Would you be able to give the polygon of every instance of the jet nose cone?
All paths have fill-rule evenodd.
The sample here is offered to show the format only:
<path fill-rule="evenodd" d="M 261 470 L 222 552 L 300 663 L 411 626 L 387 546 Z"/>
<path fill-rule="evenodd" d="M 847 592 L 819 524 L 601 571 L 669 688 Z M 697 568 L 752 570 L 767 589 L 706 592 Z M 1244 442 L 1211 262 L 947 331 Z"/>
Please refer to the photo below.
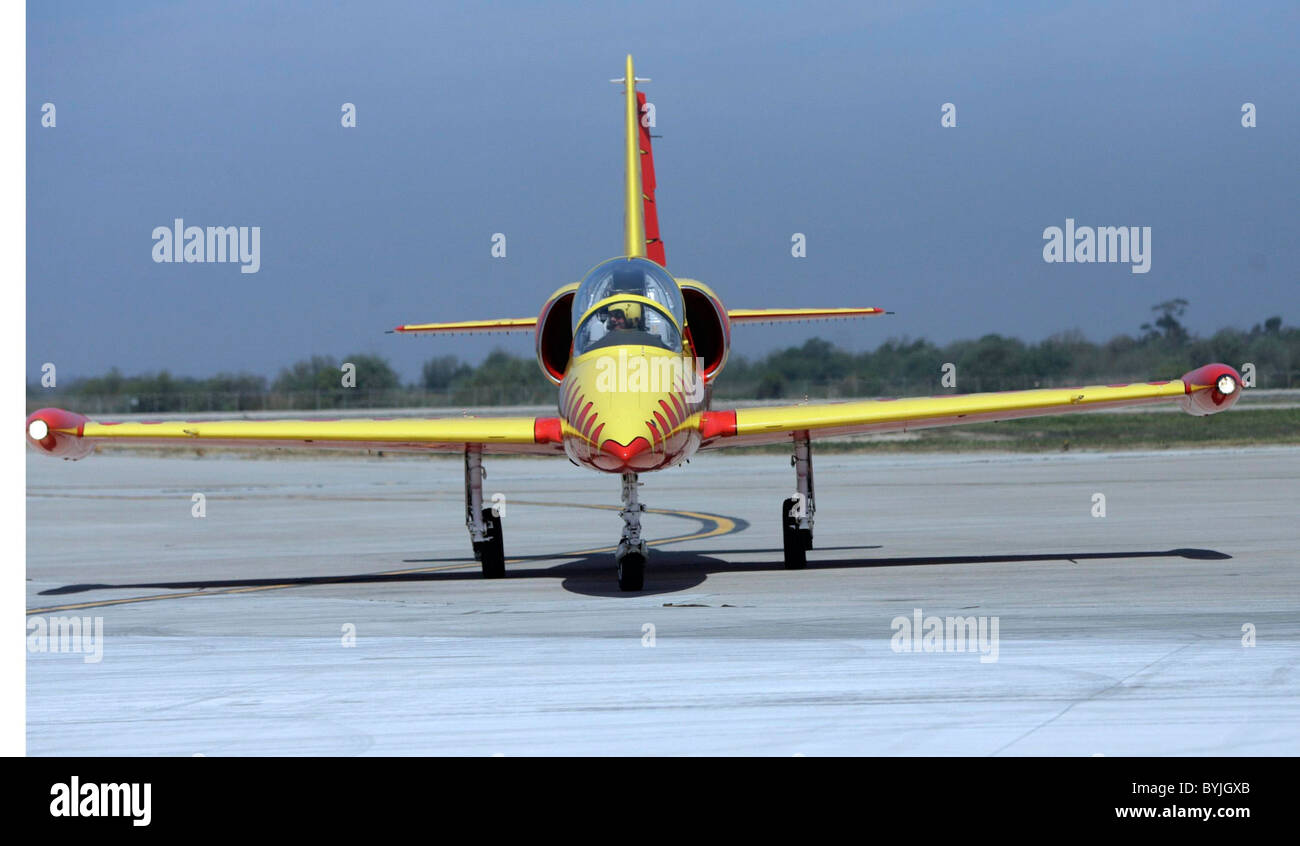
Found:
<path fill-rule="evenodd" d="M 651 446 L 650 442 L 644 437 L 637 437 L 627 444 L 621 444 L 611 439 L 604 440 L 600 447 L 603 459 L 602 464 L 606 469 L 630 472 L 647 469 L 656 462 L 652 460 L 646 463 L 645 458 L 653 459 L 655 456 L 648 456 Z"/>

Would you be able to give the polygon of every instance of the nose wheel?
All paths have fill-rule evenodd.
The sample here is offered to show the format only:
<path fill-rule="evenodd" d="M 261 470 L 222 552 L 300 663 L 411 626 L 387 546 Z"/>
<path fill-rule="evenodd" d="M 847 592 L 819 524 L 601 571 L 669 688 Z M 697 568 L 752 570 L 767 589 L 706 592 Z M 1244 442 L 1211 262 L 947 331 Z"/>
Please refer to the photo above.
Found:
<path fill-rule="evenodd" d="M 786 569 L 804 569 L 806 565 L 806 551 L 812 548 L 812 529 L 800 529 L 799 519 L 796 515 L 801 507 L 799 498 L 793 497 L 785 500 L 782 506 L 782 518 L 784 565 Z"/>
<path fill-rule="evenodd" d="M 487 508 L 481 511 L 481 520 L 484 526 L 484 541 L 475 543 L 476 555 L 480 561 L 483 578 L 502 578 L 505 574 L 502 525 L 501 518 L 493 514 L 493 509 Z"/>
<path fill-rule="evenodd" d="M 620 556 L 616 555 L 618 583 L 620 590 L 630 592 L 643 590 L 646 561 L 645 552 L 627 551 Z"/>
<path fill-rule="evenodd" d="M 643 589 L 648 549 L 641 535 L 640 518 L 645 509 L 638 499 L 639 480 L 636 473 L 623 473 L 622 478 L 622 496 L 623 508 L 619 511 L 625 525 L 615 555 L 619 588 L 623 591 L 639 591 Z"/>

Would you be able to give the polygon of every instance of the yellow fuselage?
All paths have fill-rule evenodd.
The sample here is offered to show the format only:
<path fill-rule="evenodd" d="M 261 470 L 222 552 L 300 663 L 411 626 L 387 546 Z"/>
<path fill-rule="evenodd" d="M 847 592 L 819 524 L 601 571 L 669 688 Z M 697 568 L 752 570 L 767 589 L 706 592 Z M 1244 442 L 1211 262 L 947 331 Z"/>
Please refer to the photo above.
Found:
<path fill-rule="evenodd" d="M 707 409 L 707 393 L 703 380 L 696 377 L 694 360 L 687 355 L 652 346 L 612 344 L 586 352 L 572 361 L 559 387 L 559 410 L 563 423 L 564 447 L 569 457 L 578 464 L 610 473 L 641 472 L 669 467 L 690 458 L 700 446 L 700 414 Z"/>

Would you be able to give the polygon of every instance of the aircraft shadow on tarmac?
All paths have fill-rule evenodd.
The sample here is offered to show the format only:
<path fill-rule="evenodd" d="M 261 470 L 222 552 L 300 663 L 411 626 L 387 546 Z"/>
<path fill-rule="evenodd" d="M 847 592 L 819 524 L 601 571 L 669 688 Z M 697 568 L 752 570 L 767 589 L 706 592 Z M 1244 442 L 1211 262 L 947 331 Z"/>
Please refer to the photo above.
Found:
<path fill-rule="evenodd" d="M 561 564 L 543 567 L 507 566 L 506 579 L 562 579 L 562 588 L 575 594 L 604 597 L 632 597 L 679 592 L 701 586 L 711 574 L 782 570 L 781 549 L 738 549 L 682 551 L 660 550 L 653 552 L 647 570 L 645 591 L 626 593 L 619 590 L 614 578 L 612 559 L 608 552 L 575 557 Z M 62 595 L 101 590 L 148 589 L 183 590 L 294 587 L 329 585 L 477 581 L 483 580 L 472 559 L 413 559 L 405 562 L 447 566 L 463 564 L 465 569 L 278 578 L 172 581 L 113 584 L 77 584 L 41 591 L 39 595 Z M 920 557 L 808 559 L 808 570 L 925 566 L 952 566 L 1007 563 L 1077 562 L 1151 558 L 1177 558 L 1191 560 L 1230 560 L 1232 555 L 1208 549 L 1184 548 L 1160 551 L 1137 551 L 1022 554 L 996 554 Z M 779 556 L 744 562 L 730 562 L 714 556 L 741 553 Z M 829 547 L 813 552 L 876 549 L 880 546 Z M 557 560 L 565 556 L 510 557 L 507 561 Z"/>

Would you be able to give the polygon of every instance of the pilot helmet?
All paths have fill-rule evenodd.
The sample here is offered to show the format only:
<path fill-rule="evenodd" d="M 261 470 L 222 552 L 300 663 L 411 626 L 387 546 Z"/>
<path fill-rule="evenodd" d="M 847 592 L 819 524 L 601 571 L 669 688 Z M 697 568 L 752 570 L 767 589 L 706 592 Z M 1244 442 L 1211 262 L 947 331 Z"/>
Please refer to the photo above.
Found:
<path fill-rule="evenodd" d="M 634 302 L 621 302 L 611 305 L 608 311 L 609 316 L 620 315 L 625 319 L 626 325 L 630 328 L 636 328 L 640 326 L 643 313 L 643 308 L 641 304 Z"/>

